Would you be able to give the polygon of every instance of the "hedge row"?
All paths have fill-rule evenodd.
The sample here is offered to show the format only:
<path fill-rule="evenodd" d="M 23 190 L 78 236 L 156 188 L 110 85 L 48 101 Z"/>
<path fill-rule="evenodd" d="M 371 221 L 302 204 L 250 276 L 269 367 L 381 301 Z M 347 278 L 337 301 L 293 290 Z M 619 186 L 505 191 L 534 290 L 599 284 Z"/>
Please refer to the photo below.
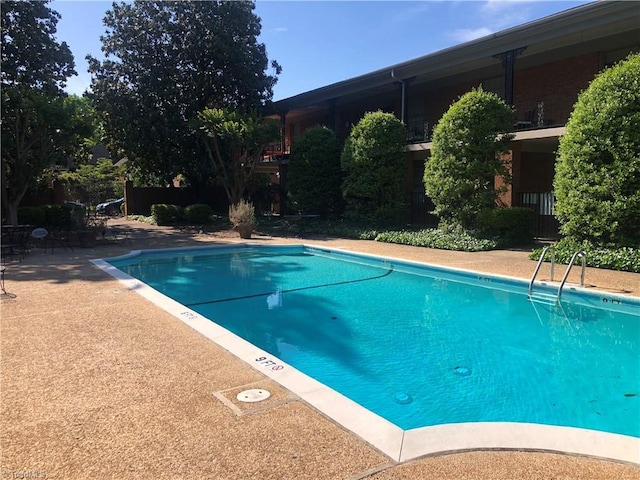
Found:
<path fill-rule="evenodd" d="M 84 218 L 86 213 L 85 208 L 70 204 L 53 204 L 34 207 L 20 207 L 18 210 L 18 223 L 25 225 L 32 225 L 46 227 L 50 229 L 70 230 L 78 227 Z"/>
<path fill-rule="evenodd" d="M 154 220 L 157 225 L 174 225 L 182 223 L 195 224 L 206 224 L 212 222 L 213 211 L 210 206 L 203 204 L 193 204 L 186 207 L 182 207 L 177 205 L 167 204 L 154 204 L 151 208 L 151 213 Z"/>

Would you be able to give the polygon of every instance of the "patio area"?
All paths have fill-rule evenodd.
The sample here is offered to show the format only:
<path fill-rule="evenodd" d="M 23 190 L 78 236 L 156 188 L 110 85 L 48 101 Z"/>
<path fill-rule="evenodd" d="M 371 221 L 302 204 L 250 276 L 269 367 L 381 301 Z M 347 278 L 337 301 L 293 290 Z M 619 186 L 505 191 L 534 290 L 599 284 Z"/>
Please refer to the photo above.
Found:
<path fill-rule="evenodd" d="M 100 478 L 323 479 L 637 479 L 640 475 L 640 466 L 599 459 L 545 452 L 483 451 L 444 454 L 398 464 L 263 375 L 95 267 L 88 260 L 125 254 L 129 250 L 240 242 L 240 238 L 228 232 L 192 233 L 119 219 L 109 221 L 111 227 L 128 229 L 128 238 L 86 249 L 45 251 L 36 248 L 23 261 L 13 260 L 6 263 L 5 288 L 12 296 L 0 301 L 1 408 L 2 422 L 0 471 L 5 478 Z M 499 251 L 480 253 L 451 252 L 366 241 L 310 238 L 277 238 L 257 235 L 251 242 L 282 243 L 308 243 L 529 279 L 535 265 L 524 251 Z M 640 275 L 587 268 L 586 284 L 607 292 L 640 296 Z M 272 392 L 271 398 L 263 403 L 243 405 L 234 400 L 239 390 L 262 388 Z M 569 281 L 578 282 L 580 268 L 575 268 Z M 565 267 L 560 266 L 555 275 L 561 277 Z"/>

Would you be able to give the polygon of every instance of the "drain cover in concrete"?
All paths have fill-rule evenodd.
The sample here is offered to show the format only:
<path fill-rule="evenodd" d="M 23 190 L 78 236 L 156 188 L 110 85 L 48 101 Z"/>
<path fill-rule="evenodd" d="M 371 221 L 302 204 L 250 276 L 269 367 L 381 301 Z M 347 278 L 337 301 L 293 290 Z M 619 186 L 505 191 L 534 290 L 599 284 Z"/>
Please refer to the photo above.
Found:
<path fill-rule="evenodd" d="M 268 399 L 271 395 L 269 391 L 262 389 L 251 389 L 249 390 L 242 391 L 235 396 L 239 401 L 249 403 L 253 403 L 262 401 Z"/>

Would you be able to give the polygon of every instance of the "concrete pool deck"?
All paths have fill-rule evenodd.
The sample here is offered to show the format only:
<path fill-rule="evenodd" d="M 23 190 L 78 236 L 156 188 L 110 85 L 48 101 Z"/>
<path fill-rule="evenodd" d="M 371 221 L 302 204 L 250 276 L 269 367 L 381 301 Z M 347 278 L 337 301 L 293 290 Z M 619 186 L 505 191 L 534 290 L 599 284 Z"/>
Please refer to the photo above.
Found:
<path fill-rule="evenodd" d="M 23 261 L 7 262 L 6 289 L 16 297 L 1 300 L 2 434 L 0 469 L 3 474 L 39 473 L 49 478 L 293 478 L 325 479 L 560 478 L 639 478 L 640 467 L 595 458 L 538 452 L 480 451 L 433 456 L 398 464 L 338 425 L 276 383 L 93 266 L 89 259 L 120 255 L 134 249 L 204 245 L 208 243 L 233 243 L 241 239 L 221 234 L 189 234 L 170 229 L 119 220 L 132 228 L 131 242 L 51 253 L 34 251 Z M 524 252 L 502 251 L 472 254 L 359 241 L 258 237 L 252 241 L 270 243 L 308 243 L 529 279 L 535 265 Z M 640 275 L 587 268 L 586 283 L 604 291 L 640 296 Z M 273 396 L 265 402 L 246 406 L 235 401 L 235 394 L 247 388 L 267 388 Z M 561 265 L 556 275 L 565 273 Z"/>

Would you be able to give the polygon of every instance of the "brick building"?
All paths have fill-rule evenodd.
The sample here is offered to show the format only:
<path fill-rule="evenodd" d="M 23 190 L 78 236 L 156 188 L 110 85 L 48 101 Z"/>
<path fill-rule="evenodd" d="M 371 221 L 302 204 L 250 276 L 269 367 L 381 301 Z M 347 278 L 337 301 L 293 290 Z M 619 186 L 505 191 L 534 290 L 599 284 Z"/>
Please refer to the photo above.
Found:
<path fill-rule="evenodd" d="M 425 196 L 422 180 L 425 160 L 430 152 L 433 127 L 450 106 L 462 94 L 478 86 L 498 94 L 515 108 L 514 123 L 516 133 L 511 152 L 513 182 L 509 191 L 502 200 L 507 205 L 532 207 L 536 213 L 536 234 L 540 236 L 554 235 L 557 227 L 554 220 L 552 183 L 557 145 L 578 95 L 603 68 L 624 58 L 631 52 L 640 51 L 640 2 L 597 2 L 578 7 L 469 42 L 382 69 L 274 102 L 274 115 L 279 117 L 283 131 L 282 142 L 269 152 L 275 163 L 285 163 L 290 146 L 305 129 L 320 124 L 331 127 L 341 139 L 347 138 L 350 128 L 368 111 L 381 110 L 394 113 L 407 127 L 407 144 L 403 167 L 406 171 L 406 195 L 409 201 L 408 221 L 418 224 L 430 223 L 430 202 Z"/>

